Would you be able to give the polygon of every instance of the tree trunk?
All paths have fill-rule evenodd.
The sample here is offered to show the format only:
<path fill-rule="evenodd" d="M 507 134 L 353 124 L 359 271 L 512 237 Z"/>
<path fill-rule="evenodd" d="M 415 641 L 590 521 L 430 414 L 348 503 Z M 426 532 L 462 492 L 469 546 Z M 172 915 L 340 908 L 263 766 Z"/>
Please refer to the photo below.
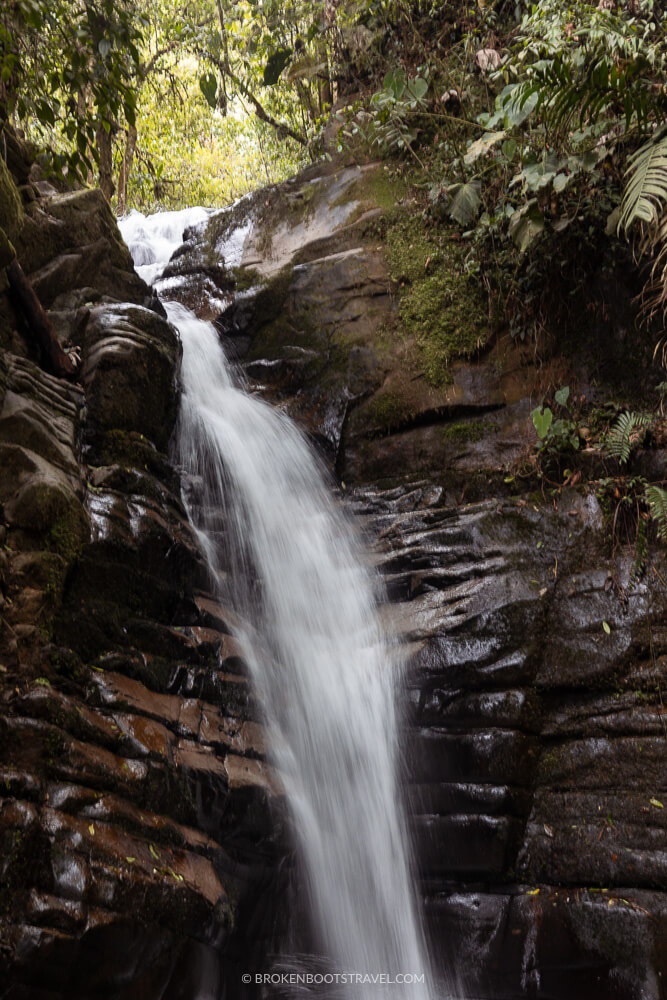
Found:
<path fill-rule="evenodd" d="M 124 153 L 120 165 L 118 185 L 118 211 L 119 215 L 124 215 L 127 207 L 127 186 L 132 167 L 137 141 L 137 130 L 135 126 L 128 125 L 127 135 Z"/>
<path fill-rule="evenodd" d="M 110 202 L 115 190 L 113 178 L 112 147 L 111 134 L 104 128 L 101 118 L 98 123 L 96 137 L 96 142 L 99 161 L 99 186 L 107 200 Z"/>
<path fill-rule="evenodd" d="M 72 360 L 63 350 L 57 338 L 54 330 L 35 292 L 15 258 L 7 267 L 7 275 L 12 293 L 40 350 L 44 367 L 57 377 L 72 378 L 77 370 Z"/>

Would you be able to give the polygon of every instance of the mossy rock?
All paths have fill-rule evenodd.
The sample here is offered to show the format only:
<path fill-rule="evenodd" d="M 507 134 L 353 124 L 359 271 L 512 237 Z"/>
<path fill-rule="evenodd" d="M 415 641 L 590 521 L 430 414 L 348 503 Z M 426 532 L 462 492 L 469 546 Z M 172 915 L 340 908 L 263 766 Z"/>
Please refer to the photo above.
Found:
<path fill-rule="evenodd" d="M 361 412 L 363 419 L 363 426 L 367 427 L 367 433 L 371 435 L 389 433 L 407 425 L 414 416 L 414 412 L 408 401 L 400 395 L 387 390 L 380 390 L 365 406 Z"/>
<path fill-rule="evenodd" d="M 149 309 L 124 304 L 116 306 L 104 306 L 93 308 L 86 332 L 85 345 L 87 356 L 82 375 L 87 394 L 88 412 L 91 423 L 100 432 L 115 430 L 144 434 L 160 448 L 167 446 L 176 415 L 177 401 L 175 374 L 180 354 L 180 343 L 172 326 Z"/>
<path fill-rule="evenodd" d="M 93 442 L 93 450 L 96 463 L 101 467 L 111 467 L 117 465 L 130 470 L 147 471 L 159 481 L 163 483 L 173 492 L 178 492 L 180 487 L 177 475 L 165 455 L 158 451 L 152 443 L 141 433 L 115 429 L 103 433 Z"/>
<path fill-rule="evenodd" d="M 380 235 L 384 237 L 390 276 L 398 287 L 399 299 L 397 333 L 404 341 L 416 343 L 426 379 L 433 386 L 444 385 L 451 381 L 449 366 L 454 359 L 471 357 L 487 343 L 490 333 L 486 305 L 478 286 L 465 271 L 466 246 L 451 238 L 447 239 L 426 230 L 423 218 L 409 214 L 407 209 L 400 208 L 387 214 L 380 227 Z"/>
<path fill-rule="evenodd" d="M 62 556 L 66 563 L 70 563 L 79 555 L 89 536 L 89 523 L 83 507 L 79 500 L 58 483 L 45 482 L 39 479 L 32 479 L 21 490 L 13 520 L 15 526 L 42 535 L 50 549 Z"/>

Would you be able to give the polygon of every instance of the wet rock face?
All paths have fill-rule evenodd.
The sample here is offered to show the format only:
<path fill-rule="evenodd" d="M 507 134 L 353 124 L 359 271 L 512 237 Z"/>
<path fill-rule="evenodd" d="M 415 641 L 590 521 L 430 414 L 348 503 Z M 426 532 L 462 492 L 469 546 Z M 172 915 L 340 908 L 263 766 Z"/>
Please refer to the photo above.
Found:
<path fill-rule="evenodd" d="M 466 339 L 458 328 L 466 314 L 459 304 L 460 291 L 440 287 L 438 275 L 447 272 L 447 260 L 434 264 L 422 245 L 412 253 L 413 219 L 400 189 L 392 187 L 379 163 L 304 173 L 292 181 L 259 192 L 228 211 L 215 213 L 189 234 L 187 242 L 167 266 L 161 286 L 170 295 L 216 323 L 230 358 L 240 364 L 253 385 L 288 412 L 323 450 L 345 482 L 378 481 L 446 467 L 464 473 L 514 460 L 534 435 L 526 421 L 528 401 L 536 376 L 534 365 L 507 342 L 491 345 L 472 363 L 454 349 L 443 379 L 431 378 L 428 350 L 446 350 L 437 338 L 448 332 L 453 345 Z M 425 351 L 417 319 L 410 329 L 401 297 L 406 282 L 417 286 L 427 276 L 429 284 L 417 302 L 416 318 L 450 310 L 452 314 Z M 399 266 L 408 270 L 412 277 L 403 281 Z M 456 252 L 450 263 L 462 270 Z M 470 311 L 481 308 L 475 299 Z"/>
<path fill-rule="evenodd" d="M 595 497 L 565 493 L 555 507 L 515 499 L 448 508 L 430 483 L 421 483 L 411 490 L 361 491 L 355 501 L 379 534 L 378 553 L 395 604 L 387 613 L 408 644 L 406 751 L 410 770 L 409 802 L 432 953 L 443 977 L 455 969 L 463 995 L 494 998 L 586 996 L 623 999 L 664 996 L 667 913 L 665 722 L 661 692 L 667 679 L 667 593 L 664 555 L 656 556 L 655 573 L 630 585 L 631 558 L 610 562 L 604 553 L 604 530 Z"/>
<path fill-rule="evenodd" d="M 430 947 L 437 973 L 456 995 L 496 1000 L 590 998 L 597 1000 L 660 1000 L 667 977 L 667 884 L 664 690 L 667 685 L 666 572 L 663 554 L 645 578 L 630 585 L 631 556 L 609 559 L 606 533 L 595 496 L 573 491 L 548 504 L 538 497 L 509 497 L 519 487 L 505 482 L 505 467 L 534 444 L 530 414 L 537 373 L 508 340 L 500 339 L 475 360 L 453 360 L 446 385 L 432 386 L 414 366 L 407 341 L 404 357 L 386 333 L 396 321 L 398 290 L 390 279 L 387 249 L 369 224 L 381 211 L 372 172 L 349 169 L 314 180 L 310 175 L 254 198 L 233 212 L 216 214 L 195 233 L 172 266 L 171 276 L 200 274 L 202 291 L 217 258 L 236 271 L 237 299 L 215 318 L 229 353 L 242 364 L 255 389 L 282 405 L 323 447 L 346 483 L 380 483 L 351 490 L 350 503 L 365 518 L 391 600 L 386 616 L 407 644 L 405 751 L 410 775 L 408 803 Z M 393 490 L 380 488 L 391 478 L 404 483 Z"/>
<path fill-rule="evenodd" d="M 237 986 L 236 969 L 270 932 L 271 915 L 258 913 L 286 849 L 280 785 L 265 760 L 264 739 L 228 614 L 209 593 L 210 581 L 180 500 L 180 479 L 165 453 L 176 415 L 179 344 L 175 331 L 152 305 L 153 295 L 135 275 L 107 205 L 95 191 L 36 200 L 16 242 L 20 260 L 31 273 L 64 341 L 82 349 L 81 387 L 48 376 L 27 356 L 18 333 L 1 339 L 18 350 L 0 350 L 0 953 L 0 981 L 11 998 L 212 996 Z M 92 253 L 90 268 L 78 268 L 97 239 L 104 264 Z M 252 941 L 245 937 L 247 926 L 260 927 Z"/>
<path fill-rule="evenodd" d="M 503 372 L 504 344 L 474 363 L 455 361 L 447 386 L 409 388 L 399 356 L 385 353 L 382 334 L 397 308 L 381 244 L 365 227 L 379 209 L 357 169 L 300 179 L 208 220 L 169 266 L 175 294 L 215 321 L 256 387 L 285 407 L 320 442 L 349 483 L 406 476 L 410 485 L 356 489 L 349 502 L 365 519 L 391 599 L 387 617 L 406 643 L 405 738 L 411 823 L 431 951 L 438 974 L 462 995 L 493 1000 L 660 1000 L 667 980 L 665 817 L 666 565 L 658 556 L 649 576 L 629 586 L 629 560 L 608 558 L 597 500 L 573 491 L 549 506 L 534 498 L 510 498 L 502 467 L 526 447 L 531 376 L 513 355 Z M 288 835 L 280 788 L 265 759 L 264 737 L 228 611 L 217 604 L 181 503 L 179 477 L 165 453 L 174 421 L 179 344 L 149 290 L 134 274 L 107 207 L 95 192 L 45 194 L 18 210 L 14 246 L 45 302 L 63 343 L 83 349 L 82 388 L 49 377 L 38 368 L 0 285 L 0 980 L 14 1000 L 238 996 L 240 971 L 260 968 L 283 915 Z M 226 310 L 232 268 L 244 290 Z"/>

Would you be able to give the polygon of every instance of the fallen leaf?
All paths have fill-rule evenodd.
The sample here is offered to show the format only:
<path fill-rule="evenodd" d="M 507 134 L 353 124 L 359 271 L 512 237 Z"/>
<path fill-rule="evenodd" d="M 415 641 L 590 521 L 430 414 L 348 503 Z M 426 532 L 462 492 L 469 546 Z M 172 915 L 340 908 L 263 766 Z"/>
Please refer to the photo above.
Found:
<path fill-rule="evenodd" d="M 477 51 L 475 59 L 478 66 L 483 73 L 490 69 L 497 69 L 501 62 L 501 55 L 496 49 L 490 48 L 486 48 Z"/>

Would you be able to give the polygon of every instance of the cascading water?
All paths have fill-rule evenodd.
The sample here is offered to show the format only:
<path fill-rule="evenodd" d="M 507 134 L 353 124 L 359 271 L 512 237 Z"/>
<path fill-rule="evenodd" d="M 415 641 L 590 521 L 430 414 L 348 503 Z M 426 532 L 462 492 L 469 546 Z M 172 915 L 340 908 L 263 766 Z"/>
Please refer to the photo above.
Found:
<path fill-rule="evenodd" d="M 177 443 L 179 461 L 196 485 L 196 507 L 202 511 L 225 509 L 225 551 L 202 529 L 198 535 L 219 582 L 229 568 L 234 590 L 228 595 L 247 623 L 240 635 L 265 717 L 274 760 L 283 781 L 310 890 L 312 911 L 322 947 L 334 972 L 376 976 L 425 975 L 426 982 L 379 987 L 357 984 L 345 989 L 345 997 L 405 997 L 424 1000 L 429 996 L 428 977 L 414 901 L 399 795 L 395 698 L 398 660 L 378 621 L 376 579 L 368 569 L 351 522 L 332 500 L 322 469 L 302 434 L 285 415 L 238 387 L 231 373 L 215 329 L 178 303 L 167 302 L 168 317 L 179 330 L 183 342 L 182 397 Z M 132 216 L 122 222 L 121 229 L 145 277 L 155 279 L 159 262 L 177 246 L 171 218 Z"/>

